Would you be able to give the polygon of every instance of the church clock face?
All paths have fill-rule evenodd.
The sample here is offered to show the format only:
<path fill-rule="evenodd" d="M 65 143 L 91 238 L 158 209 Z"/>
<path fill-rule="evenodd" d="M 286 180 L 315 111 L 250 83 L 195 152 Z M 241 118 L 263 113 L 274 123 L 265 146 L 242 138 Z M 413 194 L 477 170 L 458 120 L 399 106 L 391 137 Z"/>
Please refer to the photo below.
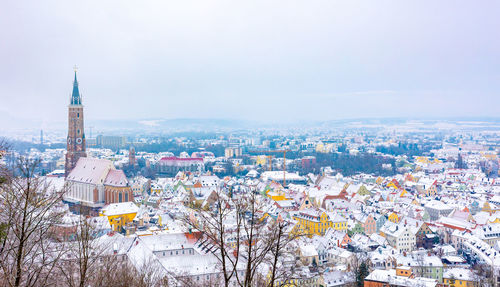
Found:
<path fill-rule="evenodd" d="M 77 138 L 76 141 L 77 144 L 81 144 L 82 142 L 82 138 Z"/>

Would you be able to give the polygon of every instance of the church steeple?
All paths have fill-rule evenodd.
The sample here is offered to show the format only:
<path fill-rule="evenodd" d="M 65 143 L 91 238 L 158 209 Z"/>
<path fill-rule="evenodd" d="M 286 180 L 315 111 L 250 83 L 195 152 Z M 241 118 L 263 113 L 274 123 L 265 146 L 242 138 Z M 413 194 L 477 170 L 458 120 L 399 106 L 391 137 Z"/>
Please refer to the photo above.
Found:
<path fill-rule="evenodd" d="M 75 73 L 74 78 L 73 89 L 70 104 L 73 105 L 81 105 L 81 97 L 79 91 L 77 78 L 76 71 L 76 67 L 75 69 Z"/>
<path fill-rule="evenodd" d="M 68 107 L 68 126 L 67 147 L 65 169 L 66 177 L 76 165 L 77 162 L 80 157 L 86 157 L 86 142 L 84 130 L 84 112 L 78 85 L 76 73 L 76 67 L 72 93 L 69 106 Z"/>

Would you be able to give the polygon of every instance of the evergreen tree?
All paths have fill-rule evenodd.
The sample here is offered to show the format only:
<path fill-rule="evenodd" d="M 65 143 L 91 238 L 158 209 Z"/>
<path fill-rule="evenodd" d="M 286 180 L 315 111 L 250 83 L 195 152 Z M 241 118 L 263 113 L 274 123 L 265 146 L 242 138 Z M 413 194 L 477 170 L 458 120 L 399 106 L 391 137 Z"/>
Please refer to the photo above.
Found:
<path fill-rule="evenodd" d="M 359 266 L 356 272 L 356 278 L 357 286 L 359 287 L 363 287 L 364 285 L 364 279 L 368 276 L 369 272 L 369 268 L 366 262 L 364 260 Z"/>

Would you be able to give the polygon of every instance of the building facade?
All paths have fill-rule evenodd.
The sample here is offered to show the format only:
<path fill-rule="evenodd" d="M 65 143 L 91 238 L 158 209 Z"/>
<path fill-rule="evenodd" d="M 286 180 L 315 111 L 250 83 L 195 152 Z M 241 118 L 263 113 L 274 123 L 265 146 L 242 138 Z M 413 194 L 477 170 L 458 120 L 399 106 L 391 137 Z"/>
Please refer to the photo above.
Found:
<path fill-rule="evenodd" d="M 157 165 L 157 171 L 160 175 L 175 176 L 179 171 L 186 172 L 200 172 L 200 173 L 204 171 L 204 163 L 203 158 L 181 158 L 173 156 L 174 157 L 165 157 L 160 160 Z"/>
<path fill-rule="evenodd" d="M 98 159 L 84 157 L 80 158 L 75 167 L 66 178 L 66 184 L 67 190 L 64 196 L 64 201 L 69 204 L 71 209 L 76 212 L 88 214 L 96 212 L 105 205 L 115 203 L 128 202 L 133 200 L 133 194 L 129 183 L 125 175 L 122 170 L 116 170 L 111 161 L 104 159 Z"/>

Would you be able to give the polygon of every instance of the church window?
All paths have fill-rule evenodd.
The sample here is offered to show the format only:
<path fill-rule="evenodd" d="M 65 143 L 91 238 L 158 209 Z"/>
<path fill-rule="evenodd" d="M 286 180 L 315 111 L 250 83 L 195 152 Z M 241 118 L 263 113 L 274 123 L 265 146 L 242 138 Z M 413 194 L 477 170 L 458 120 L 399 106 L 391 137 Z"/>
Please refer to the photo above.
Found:
<path fill-rule="evenodd" d="M 129 198 L 128 193 L 125 193 L 125 201 L 128 202 L 129 200 Z"/>
<path fill-rule="evenodd" d="M 77 133 L 80 134 L 80 130 L 78 128 Z"/>
<path fill-rule="evenodd" d="M 119 193 L 119 201 L 121 204 L 122 200 L 122 193 Z"/>
<path fill-rule="evenodd" d="M 79 118 L 79 113 L 77 113 L 77 118 Z"/>

